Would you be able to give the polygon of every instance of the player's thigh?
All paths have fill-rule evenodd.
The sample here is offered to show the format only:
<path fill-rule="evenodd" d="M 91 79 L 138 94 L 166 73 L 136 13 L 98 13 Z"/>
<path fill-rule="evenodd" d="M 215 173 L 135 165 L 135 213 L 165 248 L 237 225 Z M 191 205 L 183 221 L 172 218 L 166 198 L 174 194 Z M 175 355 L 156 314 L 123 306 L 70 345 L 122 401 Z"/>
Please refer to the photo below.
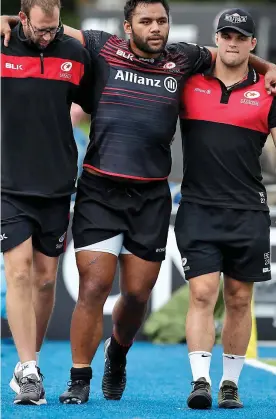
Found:
<path fill-rule="evenodd" d="M 94 298 L 98 297 L 102 299 L 106 299 L 111 290 L 115 275 L 117 264 L 117 255 L 103 251 L 80 250 L 76 254 L 76 260 L 79 273 L 79 299 L 86 300 L 91 297 Z"/>
<path fill-rule="evenodd" d="M 57 271 L 58 267 L 59 257 L 54 257 L 48 256 L 33 248 L 33 255 L 32 278 L 34 283 L 37 283 L 46 287 L 50 285 L 55 283 L 57 275 Z"/>
<path fill-rule="evenodd" d="M 146 260 L 139 257 L 133 254 L 120 254 L 120 286 L 122 295 L 130 295 L 137 296 L 142 298 L 147 299 L 157 280 L 161 266 L 161 262 L 151 261 Z"/>
<path fill-rule="evenodd" d="M 13 283 L 20 281 L 25 281 L 31 279 L 32 258 L 33 252 L 32 239 L 31 237 L 14 247 L 8 250 L 3 253 L 5 272 L 6 279 L 8 288 L 11 283 Z"/>

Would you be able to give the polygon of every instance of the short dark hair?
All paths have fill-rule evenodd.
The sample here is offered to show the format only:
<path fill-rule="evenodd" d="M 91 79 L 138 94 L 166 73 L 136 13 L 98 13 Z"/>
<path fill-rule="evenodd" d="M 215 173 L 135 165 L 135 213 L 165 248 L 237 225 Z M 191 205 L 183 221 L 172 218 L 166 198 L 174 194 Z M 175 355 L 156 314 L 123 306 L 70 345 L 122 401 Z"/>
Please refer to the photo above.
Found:
<path fill-rule="evenodd" d="M 53 9 L 57 6 L 60 10 L 61 8 L 61 1 L 59 0 L 21 0 L 21 11 L 25 13 L 27 17 L 29 17 L 30 11 L 33 7 L 38 6 L 43 10 L 43 12 L 47 14 L 47 15 L 51 15 L 53 13 Z"/>
<path fill-rule="evenodd" d="M 169 19 L 170 8 L 168 3 L 167 0 L 127 0 L 127 1 L 124 8 L 124 16 L 126 21 L 131 22 L 134 10 L 140 4 L 155 4 L 160 3 L 165 9 L 168 17 Z"/>

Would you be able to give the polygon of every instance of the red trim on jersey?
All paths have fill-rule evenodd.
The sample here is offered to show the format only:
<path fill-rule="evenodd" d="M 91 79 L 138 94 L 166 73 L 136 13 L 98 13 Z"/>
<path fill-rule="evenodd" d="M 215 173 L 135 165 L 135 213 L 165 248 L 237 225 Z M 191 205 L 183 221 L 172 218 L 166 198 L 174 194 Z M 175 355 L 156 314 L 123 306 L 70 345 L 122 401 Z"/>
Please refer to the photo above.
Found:
<path fill-rule="evenodd" d="M 105 171 L 97 168 L 91 165 L 87 164 L 83 164 L 83 167 L 89 168 L 96 171 L 97 172 L 111 176 L 124 178 L 129 179 L 139 180 L 148 181 L 158 181 L 165 180 L 169 177 L 168 176 L 160 178 L 149 178 L 134 176 L 130 175 L 126 175 L 110 172 Z"/>
<path fill-rule="evenodd" d="M 65 81 L 77 85 L 79 85 L 84 73 L 84 65 L 81 63 L 73 60 L 50 57 L 43 57 L 43 73 L 42 70 L 42 62 L 40 57 L 14 56 L 8 56 L 2 53 L 1 56 L 1 77 L 22 79 L 29 78 L 36 78 L 61 81 Z M 62 67 L 65 63 L 69 63 L 63 70 Z M 70 69 L 70 63 L 72 66 Z"/>
<path fill-rule="evenodd" d="M 167 104 L 167 102 L 165 101 L 159 101 L 155 99 L 151 99 L 139 97 L 135 97 L 134 95 L 128 95 L 120 93 L 112 93 L 105 92 L 101 93 L 104 95 L 111 96 L 127 97 L 135 100 L 139 100 L 151 102 L 158 103 Z"/>
<path fill-rule="evenodd" d="M 134 61 L 128 60 L 124 61 L 118 57 L 117 59 L 116 52 L 112 52 L 106 51 L 104 49 L 100 52 L 99 56 L 100 55 L 106 60 L 108 64 L 111 64 L 118 67 L 118 68 L 122 67 L 128 69 L 133 69 L 137 71 L 144 72 L 148 74 L 153 73 L 161 74 L 169 76 L 174 77 L 180 76 L 184 74 L 184 72 L 180 70 L 179 72 L 172 72 L 168 70 L 161 67 L 154 67 L 151 63 L 151 65 L 140 66 L 136 65 L 140 63 L 141 62 L 137 59 L 133 60 Z"/>
<path fill-rule="evenodd" d="M 125 104 L 123 103 L 109 101 L 105 101 L 101 100 L 100 103 L 107 104 L 112 104 L 118 106 L 122 106 L 131 107 L 145 109 L 147 108 L 144 106 L 131 105 L 126 103 Z"/>
<path fill-rule="evenodd" d="M 162 98 L 166 99 L 170 101 L 178 101 L 174 98 L 171 98 L 160 95 L 146 93 L 140 92 L 134 90 L 118 88 L 112 88 L 107 86 L 106 88 L 105 86 L 105 91 L 108 90 L 118 90 L 127 92 L 132 93 L 134 93 L 136 96 L 137 94 L 149 96 L 156 98 Z"/>

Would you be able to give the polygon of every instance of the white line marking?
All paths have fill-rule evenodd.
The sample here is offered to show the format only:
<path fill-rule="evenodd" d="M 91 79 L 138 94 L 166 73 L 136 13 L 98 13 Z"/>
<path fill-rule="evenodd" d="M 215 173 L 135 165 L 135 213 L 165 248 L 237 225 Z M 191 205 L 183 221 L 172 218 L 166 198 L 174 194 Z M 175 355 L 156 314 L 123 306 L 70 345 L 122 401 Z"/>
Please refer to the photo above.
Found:
<path fill-rule="evenodd" d="M 264 370 L 272 373 L 276 375 L 276 366 L 274 366 L 270 365 L 258 360 L 254 359 L 248 359 L 244 361 L 246 364 L 251 366 L 255 368 L 263 369 Z"/>

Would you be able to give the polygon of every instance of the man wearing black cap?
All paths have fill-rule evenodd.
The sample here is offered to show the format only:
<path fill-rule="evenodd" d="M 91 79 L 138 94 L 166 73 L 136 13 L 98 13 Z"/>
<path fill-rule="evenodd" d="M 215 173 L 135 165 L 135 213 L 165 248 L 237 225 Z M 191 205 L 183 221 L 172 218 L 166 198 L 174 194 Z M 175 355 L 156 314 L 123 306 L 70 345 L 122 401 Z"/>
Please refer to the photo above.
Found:
<path fill-rule="evenodd" d="M 184 176 L 182 186 L 182 199 L 175 223 L 175 231 L 184 271 L 190 287 L 190 299 L 186 329 L 190 363 L 193 376 L 193 389 L 187 400 L 188 407 L 198 409 L 210 408 L 212 404 L 210 370 L 211 353 L 215 336 L 213 313 L 219 290 L 220 274 L 224 274 L 225 319 L 222 333 L 223 355 L 223 376 L 220 383 L 218 402 L 220 408 L 239 408 L 243 406 L 238 394 L 238 381 L 244 362 L 251 331 L 251 302 L 254 282 L 271 280 L 270 253 L 270 220 L 265 188 L 262 183 L 261 168 L 259 160 L 266 139 L 270 131 L 276 145 L 276 100 L 267 94 L 263 86 L 263 79 L 248 63 L 249 55 L 256 45 L 254 20 L 245 10 L 233 9 L 221 14 L 216 32 L 217 58 L 212 68 L 189 79 L 184 89 L 182 97 L 183 108 L 180 114 L 184 153 Z"/>

